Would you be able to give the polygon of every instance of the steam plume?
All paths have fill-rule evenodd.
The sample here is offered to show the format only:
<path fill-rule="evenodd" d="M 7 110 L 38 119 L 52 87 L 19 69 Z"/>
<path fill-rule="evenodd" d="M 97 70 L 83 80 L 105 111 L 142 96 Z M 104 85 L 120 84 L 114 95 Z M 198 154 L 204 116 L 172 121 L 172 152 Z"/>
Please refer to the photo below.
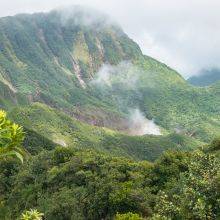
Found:
<path fill-rule="evenodd" d="M 142 112 L 138 109 L 132 109 L 134 110 L 130 110 L 129 119 L 129 133 L 133 135 L 143 135 L 148 134 L 157 135 L 161 135 L 160 128 L 155 124 L 153 120 L 150 120 L 146 118 Z"/>
<path fill-rule="evenodd" d="M 140 88 L 141 82 L 141 76 L 145 75 L 150 73 L 144 73 L 141 69 L 129 62 L 124 61 L 115 66 L 110 65 L 106 64 L 102 66 L 95 76 L 95 78 L 91 81 L 91 85 L 101 89 L 100 92 L 109 96 L 109 94 L 114 94 L 114 99 L 116 100 L 116 104 L 119 110 L 127 114 L 126 129 L 130 135 L 144 135 L 146 134 L 161 135 L 159 127 L 155 124 L 153 120 L 150 120 L 145 117 L 143 113 L 139 110 L 138 103 L 131 102 L 130 98 L 128 94 L 134 95 L 133 99 L 141 96 Z M 151 79 L 149 76 L 149 87 L 152 87 Z"/>

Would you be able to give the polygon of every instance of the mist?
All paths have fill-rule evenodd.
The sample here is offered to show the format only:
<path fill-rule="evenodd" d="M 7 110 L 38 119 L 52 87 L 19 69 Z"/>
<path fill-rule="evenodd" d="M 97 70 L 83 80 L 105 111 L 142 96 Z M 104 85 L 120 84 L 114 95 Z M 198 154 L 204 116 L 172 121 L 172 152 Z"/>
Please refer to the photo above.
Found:
<path fill-rule="evenodd" d="M 153 120 L 151 120 L 147 119 L 144 115 L 138 108 L 130 110 L 129 117 L 129 134 L 134 135 L 147 135 L 145 134 L 152 135 L 161 135 L 160 129 L 159 126 L 156 125 Z"/>
<path fill-rule="evenodd" d="M 120 110 L 127 115 L 126 123 L 126 127 L 125 129 L 128 134 L 133 135 L 137 135 L 139 136 L 148 134 L 155 135 L 161 135 L 160 128 L 154 122 L 154 120 L 150 120 L 146 118 L 144 113 L 140 110 L 139 106 L 129 102 L 129 99 L 126 99 L 123 95 L 118 89 L 121 89 L 125 91 L 131 91 L 131 93 L 136 95 L 137 97 L 141 96 L 139 88 L 141 82 L 140 76 L 143 75 L 143 70 L 129 62 L 124 61 L 115 66 L 110 65 L 108 64 L 104 64 L 95 75 L 94 79 L 90 83 L 91 86 L 94 86 L 100 89 L 100 93 L 104 94 L 104 93 L 108 96 L 113 93 L 117 105 L 119 110 Z M 149 86 L 152 86 L 150 82 L 150 77 L 149 80 Z"/>
<path fill-rule="evenodd" d="M 124 61 L 119 63 L 119 64 L 114 66 L 109 64 L 104 64 L 95 75 L 94 79 L 91 82 L 92 85 L 95 85 L 99 87 L 111 87 L 115 84 L 121 84 L 122 87 L 125 87 L 131 89 L 137 90 L 137 84 L 139 81 L 139 76 L 142 71 L 142 70 L 131 63 L 132 62 L 126 61 Z"/>
<path fill-rule="evenodd" d="M 0 0 L 0 17 L 4 16 L 13 15 L 19 13 L 30 13 L 42 11 L 48 11 L 55 8 L 68 7 L 71 5 L 80 5 L 93 8 L 107 14 L 120 24 L 127 34 L 139 44 L 144 54 L 151 56 L 165 63 L 180 72 L 186 78 L 193 75 L 199 74 L 201 69 L 207 69 L 215 67 L 220 68 L 220 53 L 219 49 L 220 45 L 220 15 L 219 10 L 220 6 L 220 2 L 216 0 L 192 0 L 179 1 L 169 0 L 165 1 L 161 0 L 139 0 L 138 2 L 131 0 L 123 0 L 119 1 L 113 0 L 109 1 L 97 0 L 63 0 L 62 2 L 59 0 L 7 0 Z"/>
<path fill-rule="evenodd" d="M 51 11 L 60 15 L 61 23 L 64 27 L 65 25 L 70 24 L 74 26 L 78 26 L 78 25 L 82 26 L 86 26 L 87 28 L 96 29 L 108 26 L 115 25 L 117 25 L 116 24 L 111 17 L 99 10 L 95 9 L 91 7 L 78 5 L 72 5 L 68 7 L 59 7 Z"/>

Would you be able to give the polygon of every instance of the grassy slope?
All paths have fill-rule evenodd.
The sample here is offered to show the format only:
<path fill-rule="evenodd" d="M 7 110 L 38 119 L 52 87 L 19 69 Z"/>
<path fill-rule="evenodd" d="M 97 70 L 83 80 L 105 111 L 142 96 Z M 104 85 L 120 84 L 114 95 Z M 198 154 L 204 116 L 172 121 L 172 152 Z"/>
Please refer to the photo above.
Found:
<path fill-rule="evenodd" d="M 119 156 L 125 156 L 129 158 L 138 159 L 155 160 L 164 150 L 171 149 L 189 150 L 196 147 L 202 143 L 186 136 L 174 134 L 166 136 L 135 136 L 133 137 L 121 134 L 117 132 L 108 129 L 91 126 L 76 120 L 68 116 L 57 110 L 50 108 L 45 105 L 39 103 L 35 103 L 30 106 L 14 109 L 9 115 L 13 120 L 30 130 L 36 132 L 40 135 L 49 139 L 58 145 L 62 145 L 86 149 L 94 149 L 114 155 Z"/>

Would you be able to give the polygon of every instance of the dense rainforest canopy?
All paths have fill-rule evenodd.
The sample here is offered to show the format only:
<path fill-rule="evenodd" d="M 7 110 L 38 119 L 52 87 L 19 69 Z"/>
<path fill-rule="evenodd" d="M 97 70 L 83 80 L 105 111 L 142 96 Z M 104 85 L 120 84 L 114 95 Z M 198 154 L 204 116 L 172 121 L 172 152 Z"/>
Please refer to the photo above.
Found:
<path fill-rule="evenodd" d="M 118 157 L 112 156 L 108 153 L 103 153 L 93 150 L 83 150 L 72 147 L 56 147 L 52 150 L 42 149 L 40 144 L 38 154 L 32 156 L 23 164 L 12 157 L 1 158 L 0 163 L 0 184 L 1 198 L 0 215 L 1 219 L 13 219 L 20 216 L 25 210 L 36 209 L 43 213 L 46 219 L 52 220 L 59 219 L 153 219 L 217 219 L 220 215 L 220 152 L 220 140 L 215 140 L 210 145 L 192 152 L 172 151 L 170 150 L 164 154 L 153 163 L 145 161 L 136 161 L 122 157 Z M 35 142 L 29 142 L 29 152 L 36 152 L 36 146 Z M 35 139 L 40 141 L 37 144 L 46 143 L 51 144 L 46 140 L 42 142 L 42 137 L 34 135 Z M 4 137 L 1 132 L 0 141 L 4 140 Z M 12 139 L 9 143 L 13 143 Z"/>

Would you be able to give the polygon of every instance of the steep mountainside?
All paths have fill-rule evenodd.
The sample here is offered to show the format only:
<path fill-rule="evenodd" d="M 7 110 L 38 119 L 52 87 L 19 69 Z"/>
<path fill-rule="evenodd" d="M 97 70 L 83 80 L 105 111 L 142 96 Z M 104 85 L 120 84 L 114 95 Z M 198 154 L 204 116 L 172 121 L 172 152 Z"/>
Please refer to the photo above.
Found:
<path fill-rule="evenodd" d="M 10 109 L 15 105 L 22 105 L 34 102 L 41 102 L 58 109 L 85 122 L 95 125 L 102 126 L 125 131 L 129 130 L 129 120 L 131 112 L 137 109 L 149 119 L 153 119 L 155 123 L 159 125 L 164 133 L 176 131 L 207 141 L 217 135 L 220 131 L 220 120 L 219 115 L 220 107 L 220 89 L 218 85 L 208 88 L 195 88 L 191 86 L 175 71 L 163 64 L 143 54 L 137 44 L 130 39 L 120 28 L 103 15 L 77 8 L 68 10 L 53 11 L 49 13 L 41 13 L 30 15 L 19 15 L 0 19 L 0 81 L 1 85 L 0 92 L 0 107 Z"/>
<path fill-rule="evenodd" d="M 216 69 L 205 70 L 201 71 L 199 75 L 198 76 L 194 76 L 190 77 L 187 81 L 193 85 L 198 86 L 208 86 L 220 80 L 220 70 L 215 68 Z"/>

